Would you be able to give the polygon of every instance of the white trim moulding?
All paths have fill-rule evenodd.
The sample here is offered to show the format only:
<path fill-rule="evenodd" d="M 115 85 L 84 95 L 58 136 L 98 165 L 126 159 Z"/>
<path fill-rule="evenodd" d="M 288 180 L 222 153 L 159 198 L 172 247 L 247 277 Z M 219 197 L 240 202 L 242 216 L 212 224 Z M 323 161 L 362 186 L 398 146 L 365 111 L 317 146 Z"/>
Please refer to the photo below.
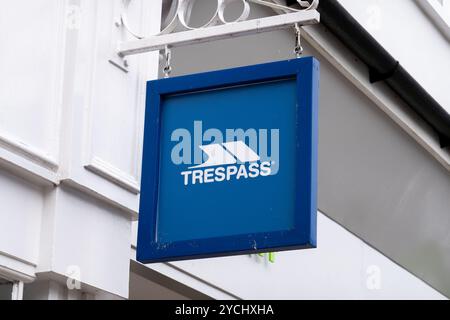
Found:
<path fill-rule="evenodd" d="M 57 185 L 59 183 L 58 174 L 58 162 L 50 156 L 35 148 L 20 141 L 20 140 L 8 137 L 2 133 L 0 133 L 0 167 L 4 168 L 9 171 L 14 172 L 20 176 L 36 183 L 42 184 L 40 183 Z"/>
<path fill-rule="evenodd" d="M 98 185 L 94 182 L 93 182 L 88 178 L 81 176 L 72 176 L 60 180 L 60 185 L 69 187 L 79 191 L 83 193 L 87 196 L 101 201 L 129 215 L 131 221 L 136 221 L 138 218 L 138 207 L 134 205 L 135 201 L 131 203 L 122 197 L 118 198 L 116 193 L 113 191 L 109 191 L 99 190 Z M 132 194 L 133 197 L 137 195 Z"/>
<path fill-rule="evenodd" d="M 97 174 L 110 181 L 118 185 L 134 194 L 139 194 L 140 190 L 139 182 L 133 176 L 126 173 L 116 167 L 105 161 L 99 158 L 94 156 L 91 162 L 83 167 L 87 168 L 86 169 Z"/>
<path fill-rule="evenodd" d="M 36 265 L 34 264 L 4 252 L 0 251 L 0 276 L 11 282 L 21 281 L 27 283 L 29 283 L 35 280 L 35 273 Z"/>
<path fill-rule="evenodd" d="M 58 165 L 57 161 L 50 156 L 22 142 L 17 139 L 13 139 L 6 136 L 6 134 L 0 134 L 0 145 L 3 145 L 9 149 L 17 155 L 21 155 L 26 157 L 30 160 L 50 170 L 55 171 L 58 169 Z"/>

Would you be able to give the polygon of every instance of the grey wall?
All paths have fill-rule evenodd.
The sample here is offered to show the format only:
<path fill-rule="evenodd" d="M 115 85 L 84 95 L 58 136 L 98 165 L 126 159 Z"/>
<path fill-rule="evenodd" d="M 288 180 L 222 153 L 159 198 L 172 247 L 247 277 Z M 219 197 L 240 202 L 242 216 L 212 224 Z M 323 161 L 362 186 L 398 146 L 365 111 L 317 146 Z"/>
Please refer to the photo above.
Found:
<path fill-rule="evenodd" d="M 11 300 L 12 288 L 12 284 L 8 283 L 5 283 L 0 277 L 0 300 Z"/>
<path fill-rule="evenodd" d="M 321 62 L 321 82 L 319 131 L 319 209 L 331 218 L 398 263 L 450 297 L 450 279 L 447 275 L 450 268 L 450 174 L 429 154 L 315 51 L 305 44 L 305 55 L 315 55 Z M 289 30 L 173 49 L 173 75 L 177 75 L 293 58 L 294 35 Z M 271 12 L 260 9 L 252 11 L 254 16 L 267 14 Z"/>

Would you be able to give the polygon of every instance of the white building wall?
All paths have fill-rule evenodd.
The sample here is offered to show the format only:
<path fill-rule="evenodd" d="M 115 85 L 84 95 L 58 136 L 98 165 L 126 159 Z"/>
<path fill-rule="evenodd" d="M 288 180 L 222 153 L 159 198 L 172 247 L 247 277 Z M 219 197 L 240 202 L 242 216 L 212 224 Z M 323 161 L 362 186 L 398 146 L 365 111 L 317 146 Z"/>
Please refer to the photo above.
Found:
<path fill-rule="evenodd" d="M 119 209 L 95 199 L 75 189 L 67 188 L 64 185 L 52 191 L 54 199 L 47 201 L 52 201 L 55 205 L 44 212 L 44 221 L 42 230 L 40 258 L 37 270 L 38 274 L 50 276 L 54 274 L 70 276 L 77 280 L 81 280 L 83 284 L 95 288 L 99 288 L 115 295 L 124 297 L 128 296 L 129 253 L 131 229 L 131 224 L 129 214 L 124 212 Z"/>
<path fill-rule="evenodd" d="M 157 52 L 129 58 L 127 70 L 123 70 L 124 62 L 115 55 L 116 42 L 131 38 L 115 22 L 123 9 L 121 0 L 0 0 L 0 38 L 2 42 L 0 53 L 0 222 L 0 277 L 34 283 L 25 286 L 25 298 L 58 299 L 123 298 L 129 295 L 128 287 L 132 220 L 136 219 L 138 210 L 145 80 L 157 78 Z M 238 297 L 247 298 L 331 298 L 338 297 L 361 298 L 442 298 L 440 294 L 325 217 L 319 216 L 319 250 L 279 253 L 275 264 L 266 264 L 261 258 L 245 256 L 150 266 L 216 298 Z M 441 193 L 450 192 L 443 167 L 411 139 L 359 91 L 330 65 L 323 63 L 323 87 L 334 89 L 325 98 L 342 100 L 352 108 L 344 109 L 349 119 L 359 119 L 358 113 L 370 123 L 375 109 L 377 122 L 373 124 L 387 130 L 373 130 L 373 141 L 393 141 L 392 150 L 398 149 L 396 143 L 406 143 L 409 150 L 394 154 L 392 161 L 408 161 L 403 158 L 421 156 L 420 163 L 436 182 L 425 186 L 434 195 L 425 211 L 443 218 L 448 207 Z M 174 50 L 174 75 L 283 59 L 292 57 L 293 35 L 287 31 Z M 337 150 L 321 141 L 319 208 L 363 238 L 378 232 L 368 224 L 360 230 L 361 222 L 370 221 L 363 202 L 357 211 L 350 200 L 365 199 L 372 191 L 364 180 L 351 179 L 354 170 L 340 178 L 335 165 Z M 327 142 L 330 136 L 349 138 L 340 131 L 360 139 L 349 140 L 345 146 L 355 152 L 355 162 L 364 164 L 360 135 L 363 128 L 348 128 L 348 121 L 334 122 L 342 114 L 331 105 L 321 106 L 321 140 Z M 133 28 L 145 34 L 155 33 L 159 29 L 161 1 L 132 0 L 128 14 Z M 433 281 L 434 269 L 427 265 L 419 265 L 418 274 L 443 292 L 448 288 L 447 282 L 442 281 L 443 272 Z M 382 273 L 381 290 L 367 291 L 367 266 L 378 265 Z M 446 260 L 439 261 L 446 244 L 444 230 L 432 242 L 443 242 L 432 262 L 432 267 L 448 270 Z M 356 198 L 343 193 L 354 182 L 362 193 Z M 378 249 L 392 254 L 391 259 L 398 258 L 397 252 L 388 250 L 387 242 L 374 242 Z M 67 279 L 71 285 L 81 280 L 81 290 L 68 290 Z M 337 179 L 348 179 L 340 191 L 333 182 Z M 401 232 L 412 236 L 419 223 L 410 228 Z M 418 265 L 403 259 L 409 270 Z M 266 10 L 257 10 L 256 15 L 271 14 Z M 355 101 L 368 109 L 356 109 Z M 416 240 L 425 244 L 426 236 Z M 393 208 L 386 206 L 386 216 Z M 415 218 L 421 213 L 412 209 Z M 109 60 L 122 66 L 116 68 Z M 408 219 L 404 208 L 402 218 Z"/>
<path fill-rule="evenodd" d="M 2 48 L 0 56 L 0 198 L 2 205 L 0 212 L 0 277 L 28 282 L 38 279 L 37 284 L 25 286 L 25 296 L 55 298 L 81 298 L 81 293 L 90 297 L 128 297 L 131 221 L 137 217 L 139 190 L 145 80 L 157 75 L 157 53 L 129 58 L 126 65 L 115 52 L 118 42 L 130 38 L 126 33 L 115 25 L 123 9 L 123 0 L 28 0 L 10 1 L 2 0 L 0 14 Z M 156 32 L 159 28 L 161 2 L 133 1 L 127 11 L 134 28 L 144 33 Z M 81 291 L 74 295 L 66 286 L 66 280 L 73 284 L 81 282 Z"/>
<path fill-rule="evenodd" d="M 44 192 L 42 188 L 12 174 L 0 169 L 0 199 L 1 207 L 0 214 L 1 218 L 0 229 L 0 275 L 2 266 L 13 273 L 14 270 L 22 274 L 25 279 L 29 277 L 34 277 L 34 268 L 39 262 L 39 248 L 42 214 L 44 203 Z"/>

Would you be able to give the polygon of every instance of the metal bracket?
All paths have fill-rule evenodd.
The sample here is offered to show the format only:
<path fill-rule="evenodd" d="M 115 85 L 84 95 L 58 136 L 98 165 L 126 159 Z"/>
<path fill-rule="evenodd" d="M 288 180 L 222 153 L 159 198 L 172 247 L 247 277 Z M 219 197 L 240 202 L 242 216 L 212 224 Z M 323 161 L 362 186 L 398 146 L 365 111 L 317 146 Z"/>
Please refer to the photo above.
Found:
<path fill-rule="evenodd" d="M 120 43 L 118 49 L 118 54 L 123 57 L 153 51 L 162 50 L 167 46 L 174 47 L 201 43 L 240 36 L 289 28 L 296 24 L 301 25 L 310 25 L 320 23 L 320 14 L 315 10 L 302 10 L 302 11 L 257 19 L 221 25 L 168 34 L 157 35 L 142 39 Z"/>

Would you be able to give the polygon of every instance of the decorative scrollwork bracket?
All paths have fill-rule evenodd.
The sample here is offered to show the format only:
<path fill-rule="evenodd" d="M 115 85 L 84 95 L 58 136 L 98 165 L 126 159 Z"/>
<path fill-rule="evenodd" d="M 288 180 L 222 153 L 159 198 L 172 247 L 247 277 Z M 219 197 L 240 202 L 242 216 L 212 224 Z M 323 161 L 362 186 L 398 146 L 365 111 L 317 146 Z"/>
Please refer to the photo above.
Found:
<path fill-rule="evenodd" d="M 154 35 L 148 36 L 141 35 L 131 29 L 126 12 L 128 6 L 132 0 L 123 0 L 125 9 L 120 18 L 120 23 L 136 40 L 124 42 L 119 45 L 118 54 L 123 57 L 129 55 L 164 49 L 170 47 L 192 44 L 251 34 L 291 27 L 295 25 L 301 26 L 319 23 L 320 16 L 316 9 L 320 0 L 305 1 L 299 0 L 300 9 L 284 6 L 279 0 L 216 0 L 215 10 L 212 16 L 203 26 L 193 27 L 189 25 L 189 19 L 195 0 L 179 0 L 173 2 L 172 15 L 163 30 Z M 250 3 L 275 9 L 282 14 L 259 19 L 247 20 L 250 14 Z M 233 2 L 241 2 L 242 11 L 238 17 L 232 21 L 226 21 L 225 16 L 225 9 Z M 173 33 L 176 29 L 181 31 Z"/>

